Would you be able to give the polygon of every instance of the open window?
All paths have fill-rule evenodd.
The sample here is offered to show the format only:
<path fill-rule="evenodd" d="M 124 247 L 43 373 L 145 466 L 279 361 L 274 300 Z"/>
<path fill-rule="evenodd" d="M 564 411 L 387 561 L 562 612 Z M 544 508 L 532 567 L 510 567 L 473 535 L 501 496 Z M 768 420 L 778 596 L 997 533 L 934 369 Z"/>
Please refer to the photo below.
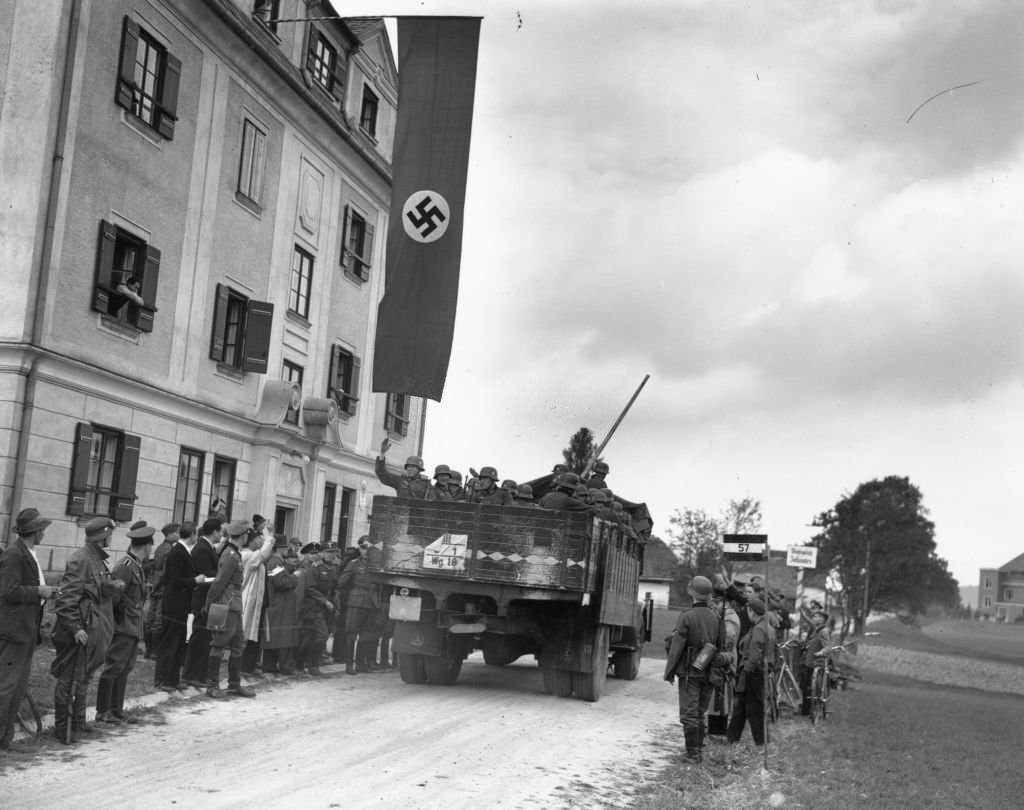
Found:
<path fill-rule="evenodd" d="M 126 16 L 123 25 L 118 76 L 116 85 L 115 102 L 137 119 L 167 140 L 173 139 L 177 113 L 177 105 L 182 62 L 175 57 L 148 31 Z"/>
<path fill-rule="evenodd" d="M 98 253 L 92 302 L 93 309 L 145 332 L 152 332 L 157 309 L 155 304 L 159 280 L 161 254 L 159 250 L 133 234 L 107 221 L 101 221 Z"/>
<path fill-rule="evenodd" d="M 253 301 L 226 285 L 217 284 L 216 290 L 213 323 L 209 356 L 219 364 L 240 371 L 267 373 L 274 307 L 272 303 Z"/>

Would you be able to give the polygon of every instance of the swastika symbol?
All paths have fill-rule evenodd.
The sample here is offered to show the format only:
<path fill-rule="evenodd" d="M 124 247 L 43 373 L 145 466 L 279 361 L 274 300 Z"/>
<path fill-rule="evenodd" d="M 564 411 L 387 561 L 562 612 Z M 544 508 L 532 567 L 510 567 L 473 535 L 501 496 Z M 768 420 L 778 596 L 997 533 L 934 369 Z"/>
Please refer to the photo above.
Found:
<path fill-rule="evenodd" d="M 403 206 L 402 217 L 403 229 L 408 236 L 417 242 L 428 243 L 436 241 L 442 237 L 446 231 L 450 220 L 450 209 L 444 197 L 436 191 L 428 190 L 420 190 L 410 195 Z"/>

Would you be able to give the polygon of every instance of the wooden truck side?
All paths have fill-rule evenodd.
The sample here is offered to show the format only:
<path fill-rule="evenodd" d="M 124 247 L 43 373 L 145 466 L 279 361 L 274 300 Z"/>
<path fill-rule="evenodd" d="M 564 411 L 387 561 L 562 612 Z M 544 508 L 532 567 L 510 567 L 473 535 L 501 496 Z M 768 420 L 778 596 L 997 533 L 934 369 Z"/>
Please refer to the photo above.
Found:
<path fill-rule="evenodd" d="M 389 595 L 389 618 L 394 621 L 393 649 L 398 653 L 401 678 L 408 683 L 451 684 L 458 678 L 464 658 L 478 648 L 489 665 L 505 665 L 524 655 L 535 654 L 542 669 L 545 691 L 595 702 L 600 698 L 610 665 L 616 678 L 636 679 L 643 643 L 649 639 L 649 611 L 638 603 L 638 581 L 643 561 L 643 543 L 616 523 L 586 513 L 549 511 L 536 508 L 422 501 L 378 496 L 374 501 L 370 532 L 370 568 Z"/>

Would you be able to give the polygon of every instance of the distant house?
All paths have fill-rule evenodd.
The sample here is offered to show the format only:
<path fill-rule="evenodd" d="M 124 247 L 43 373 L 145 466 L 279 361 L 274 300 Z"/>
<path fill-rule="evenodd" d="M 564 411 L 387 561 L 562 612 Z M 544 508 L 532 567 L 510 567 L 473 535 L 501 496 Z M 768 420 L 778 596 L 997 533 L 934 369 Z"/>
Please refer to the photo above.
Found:
<path fill-rule="evenodd" d="M 653 536 L 644 549 L 644 564 L 639 581 L 638 590 L 638 598 L 643 601 L 649 592 L 656 608 L 670 608 L 671 596 L 671 587 L 677 576 L 679 562 L 675 555 L 661 539 Z"/>
<path fill-rule="evenodd" d="M 990 616 L 999 621 L 1014 622 L 1024 615 L 1024 553 L 997 569 L 980 569 L 979 574 L 978 608 L 983 616 Z"/>

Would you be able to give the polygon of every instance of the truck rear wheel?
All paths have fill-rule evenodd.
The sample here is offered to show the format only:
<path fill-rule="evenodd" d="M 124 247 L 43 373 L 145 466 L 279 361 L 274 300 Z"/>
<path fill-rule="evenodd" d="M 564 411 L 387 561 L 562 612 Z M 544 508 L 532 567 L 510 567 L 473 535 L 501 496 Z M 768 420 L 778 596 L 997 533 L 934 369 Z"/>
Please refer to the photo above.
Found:
<path fill-rule="evenodd" d="M 447 685 L 455 683 L 461 671 L 462 659 L 449 656 L 424 656 L 424 663 L 427 681 L 432 684 Z"/>
<path fill-rule="evenodd" d="M 427 676 L 424 664 L 424 657 L 422 654 L 404 653 L 400 653 L 398 657 L 399 673 L 402 681 L 408 684 L 424 684 L 427 680 Z"/>
<path fill-rule="evenodd" d="M 635 680 L 639 674 L 641 650 L 618 650 L 613 655 L 613 667 L 614 677 L 626 680 Z"/>
<path fill-rule="evenodd" d="M 588 702 L 595 702 L 599 700 L 604 690 L 607 676 L 609 655 L 609 629 L 607 625 L 600 625 L 595 629 L 591 659 L 591 672 L 572 672 L 573 689 L 577 697 Z"/>
<path fill-rule="evenodd" d="M 572 675 L 569 671 L 550 668 L 544 668 L 542 671 L 544 687 L 545 692 L 564 698 L 571 696 L 573 689 L 573 680 Z"/>

